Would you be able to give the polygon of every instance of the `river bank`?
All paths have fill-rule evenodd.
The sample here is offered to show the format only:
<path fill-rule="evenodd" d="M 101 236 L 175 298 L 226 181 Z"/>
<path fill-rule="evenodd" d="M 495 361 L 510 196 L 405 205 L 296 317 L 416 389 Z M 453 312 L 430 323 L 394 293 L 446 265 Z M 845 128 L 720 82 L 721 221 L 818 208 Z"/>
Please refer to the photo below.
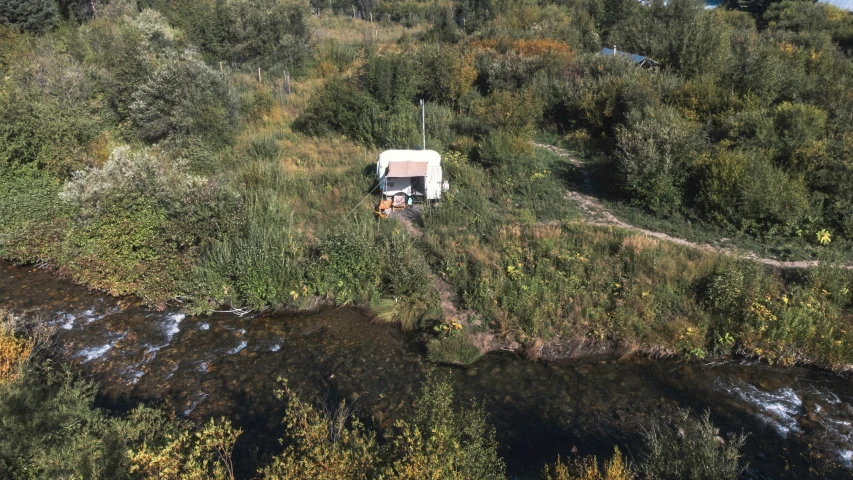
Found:
<path fill-rule="evenodd" d="M 190 317 L 178 312 L 155 312 L 131 300 L 90 294 L 84 288 L 66 284 L 44 272 L 3 265 L 0 274 L 0 305 L 19 311 L 39 311 L 58 326 L 65 355 L 80 373 L 100 381 L 102 405 L 119 411 L 142 401 L 163 404 L 180 415 L 199 420 L 225 414 L 246 431 L 238 443 L 238 455 L 260 457 L 274 449 L 284 406 L 273 397 L 282 376 L 309 401 L 332 404 L 347 398 L 370 427 L 382 431 L 409 409 L 427 369 L 453 376 L 458 399 L 482 402 L 496 431 L 511 474 L 520 478 L 535 476 L 544 464 L 576 447 L 581 454 L 608 455 L 615 444 L 630 455 L 636 455 L 643 426 L 653 419 L 671 417 L 678 408 L 709 409 L 722 432 L 750 432 L 745 452 L 753 478 L 801 478 L 810 466 L 809 447 L 840 464 L 853 448 L 853 390 L 847 377 L 808 368 L 779 368 L 748 361 L 701 363 L 636 358 L 579 362 L 531 362 L 511 354 L 489 354 L 469 369 L 429 366 L 416 339 L 391 326 L 373 322 L 365 313 L 352 308 L 334 309 L 307 314 Z"/>

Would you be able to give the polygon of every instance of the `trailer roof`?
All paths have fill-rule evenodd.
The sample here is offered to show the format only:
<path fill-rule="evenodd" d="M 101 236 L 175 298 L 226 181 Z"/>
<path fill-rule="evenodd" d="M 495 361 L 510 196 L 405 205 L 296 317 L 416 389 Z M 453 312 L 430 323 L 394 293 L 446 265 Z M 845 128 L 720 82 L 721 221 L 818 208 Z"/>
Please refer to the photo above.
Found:
<path fill-rule="evenodd" d="M 436 165 L 440 164 L 440 160 L 441 158 L 438 152 L 431 150 L 386 150 L 379 155 L 379 161 L 392 163 L 395 162 L 428 162 L 429 164 Z"/>
<path fill-rule="evenodd" d="M 393 178 L 414 177 L 422 177 L 427 175 L 428 162 L 424 161 L 398 161 L 389 163 L 387 177 Z"/>

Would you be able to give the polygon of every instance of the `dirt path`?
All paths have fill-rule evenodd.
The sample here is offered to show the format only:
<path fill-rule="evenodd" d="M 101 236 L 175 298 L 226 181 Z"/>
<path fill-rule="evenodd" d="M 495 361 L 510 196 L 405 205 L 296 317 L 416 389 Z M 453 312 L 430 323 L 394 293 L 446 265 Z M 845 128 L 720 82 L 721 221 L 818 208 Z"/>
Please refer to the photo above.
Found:
<path fill-rule="evenodd" d="M 449 320 L 454 320 L 459 322 L 477 324 L 480 320 L 479 315 L 475 312 L 470 310 L 460 309 L 456 306 L 456 299 L 457 295 L 454 288 L 437 275 L 435 273 L 431 273 L 432 280 L 439 295 L 441 307 L 445 318 Z M 418 238 L 423 234 L 415 225 L 421 214 L 421 208 L 412 207 L 406 209 L 394 211 L 389 215 L 389 218 L 395 218 L 400 222 L 412 238 Z"/>
<path fill-rule="evenodd" d="M 592 194 L 592 181 L 582 162 L 565 150 L 554 146 L 534 143 L 536 147 L 545 149 L 567 160 L 580 171 L 582 178 L 582 184 L 579 190 L 569 190 L 566 195 L 579 205 L 587 216 L 590 224 L 602 226 L 614 226 L 687 247 L 709 252 L 742 257 L 763 264 L 775 267 L 793 269 L 816 267 L 820 263 L 816 260 L 802 261 L 782 261 L 761 257 L 754 253 L 732 248 L 719 247 L 705 243 L 698 243 L 671 236 L 665 233 L 648 230 L 626 223 L 615 216 Z M 846 268 L 853 270 L 853 264 Z"/>

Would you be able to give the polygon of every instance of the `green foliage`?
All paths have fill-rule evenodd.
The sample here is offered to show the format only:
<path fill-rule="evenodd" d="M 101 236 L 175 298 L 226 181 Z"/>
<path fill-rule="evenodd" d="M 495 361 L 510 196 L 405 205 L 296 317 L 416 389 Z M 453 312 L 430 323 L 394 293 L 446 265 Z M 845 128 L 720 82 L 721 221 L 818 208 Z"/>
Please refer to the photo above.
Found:
<path fill-rule="evenodd" d="M 448 478 L 493 479 L 504 478 L 504 463 L 497 455 L 493 429 L 487 425 L 482 410 L 475 405 L 458 410 L 453 408 L 453 391 L 450 382 L 428 378 L 416 403 L 414 415 L 410 421 L 399 420 L 395 426 L 402 431 L 386 448 L 378 447 L 374 434 L 366 430 L 358 419 L 350 417 L 352 409 L 343 402 L 327 416 L 302 400 L 286 385 L 277 395 L 287 400 L 288 411 L 284 420 L 288 430 L 283 453 L 273 458 L 272 463 L 262 471 L 262 478 L 275 479 L 288 479 L 391 478 L 395 479 Z"/>
<path fill-rule="evenodd" d="M 729 349 L 734 345 L 725 338 L 739 341 L 737 347 L 744 352 L 784 364 L 795 363 L 806 354 L 827 366 L 839 366 L 847 360 L 841 360 L 850 354 L 850 314 L 844 310 L 849 304 L 850 275 L 831 262 L 811 273 L 805 281 L 794 283 L 786 290 L 776 281 L 769 279 L 753 266 L 739 264 L 721 264 L 707 280 L 704 295 L 711 311 L 717 316 L 714 336 L 719 347 Z"/>
<path fill-rule="evenodd" d="M 343 402 L 330 416 L 326 416 L 308 403 L 301 401 L 296 393 L 289 389 L 284 381 L 284 389 L 277 392 L 278 398 L 287 400 L 287 412 L 284 422 L 288 430 L 287 438 L 282 440 L 286 445 L 284 452 L 273 458 L 271 464 L 262 470 L 262 479 L 310 479 L 327 480 L 369 478 L 376 478 L 384 460 L 381 455 L 373 433 L 366 430 L 358 420 L 349 418 L 350 411 Z"/>
<path fill-rule="evenodd" d="M 403 479 L 436 478 L 460 478 L 497 479 L 506 477 L 504 461 L 498 456 L 494 429 L 486 423 L 484 411 L 474 403 L 470 407 L 459 410 L 453 409 L 454 399 L 453 389 L 450 381 L 428 378 L 415 404 L 415 413 L 411 421 L 398 421 L 396 426 L 401 429 L 401 434 L 393 440 L 394 461 L 390 462 L 389 477 Z"/>
<path fill-rule="evenodd" d="M 678 210 L 682 202 L 688 167 L 692 159 L 701 154 L 703 144 L 696 125 L 684 118 L 674 109 L 666 107 L 647 108 L 641 112 L 632 112 L 628 117 L 628 127 L 620 129 L 617 133 L 620 175 L 624 183 L 624 188 L 633 195 L 633 200 L 654 212 L 661 215 L 666 215 Z"/>
<path fill-rule="evenodd" d="M 471 344 L 470 340 L 461 331 L 444 338 L 430 340 L 427 346 L 427 356 L 430 361 L 435 363 L 468 366 L 476 362 L 484 354 L 479 348 Z"/>
<path fill-rule="evenodd" d="M 58 194 L 61 189 L 59 181 L 51 175 L 31 169 L 0 168 L 0 191 L 4 192 L 4 201 L 0 203 L 0 256 L 22 262 L 46 261 L 57 256 L 57 248 L 69 210 L 59 199 Z"/>
<path fill-rule="evenodd" d="M 0 386 L 0 469 L 4 476 L 12 478 L 55 478 L 60 477 L 113 478 L 127 467 L 124 457 L 124 443 L 116 424 L 92 406 L 98 388 L 90 382 L 75 380 L 68 372 L 46 370 L 44 380 L 35 372 L 29 372 L 16 382 Z"/>
<path fill-rule="evenodd" d="M 364 89 L 384 108 L 389 108 L 406 101 L 411 102 L 420 89 L 421 76 L 419 66 L 408 52 L 395 55 L 373 55 L 367 59 L 362 71 L 360 81 Z"/>
<path fill-rule="evenodd" d="M 207 252 L 201 264 L 194 272 L 195 294 L 193 310 L 208 311 L 223 303 L 255 309 L 261 309 L 270 304 L 277 305 L 290 300 L 290 292 L 302 292 L 305 247 L 293 220 L 292 213 L 272 194 L 258 194 L 247 198 L 239 231 L 214 243 Z"/>
<path fill-rule="evenodd" d="M 691 418 L 688 411 L 680 410 L 668 425 L 655 421 L 644 433 L 647 450 L 640 465 L 640 473 L 648 478 L 672 479 L 709 480 L 738 479 L 745 466 L 741 461 L 740 449 L 744 446 L 746 439 L 745 435 L 734 435 L 726 441 L 719 438 L 719 430 L 710 422 L 710 412 L 706 411 L 704 415 L 698 419 Z"/>
<path fill-rule="evenodd" d="M 333 292 L 338 303 L 346 303 L 361 300 L 366 300 L 373 291 L 378 287 L 381 277 L 380 251 L 376 246 L 368 228 L 349 229 L 335 234 L 319 244 L 320 254 L 321 277 L 319 281 L 319 291 L 324 292 Z"/>
<path fill-rule="evenodd" d="M 368 94 L 360 90 L 356 86 L 341 79 L 328 81 L 319 93 L 313 96 L 307 108 L 297 121 L 295 127 L 311 135 L 320 136 L 334 132 L 338 132 L 356 141 L 368 144 L 376 143 L 376 134 L 374 130 L 374 119 L 379 108 L 375 100 Z"/>
<path fill-rule="evenodd" d="M 147 478 L 154 477 L 164 479 L 192 478 L 202 480 L 234 479 L 234 466 L 232 458 L 234 444 L 243 431 L 233 428 L 230 421 L 222 418 L 218 423 L 211 418 L 203 427 L 194 431 L 156 411 L 153 412 L 140 408 L 134 411 L 131 422 L 143 420 L 152 431 L 154 438 L 143 438 L 140 446 L 127 452 L 131 464 L 130 473 Z"/>
<path fill-rule="evenodd" d="M 297 68 L 308 56 L 308 44 L 311 34 L 307 19 L 309 13 L 307 0 L 262 0 L 258 1 L 240 0 L 227 0 L 227 14 L 232 23 L 228 28 L 232 39 L 231 56 L 237 63 L 274 69 Z"/>
<path fill-rule="evenodd" d="M 230 94 L 226 81 L 220 73 L 207 66 L 190 51 L 167 59 L 163 66 L 155 72 L 149 81 L 134 93 L 131 108 L 131 116 L 141 139 L 151 142 L 155 142 L 173 135 L 197 135 L 215 143 L 226 143 L 229 139 L 233 126 L 235 114 L 235 103 Z"/>
<path fill-rule="evenodd" d="M 59 18 L 59 11 L 55 0 L 3 0 L 0 4 L 0 24 L 14 27 L 24 32 L 39 33 L 43 33 L 54 28 Z"/>
<path fill-rule="evenodd" d="M 0 165 L 13 167 L 27 165 L 39 168 L 49 168 L 62 177 L 86 164 L 88 144 L 95 139 L 101 126 L 90 105 L 85 99 L 73 96 L 71 101 L 61 101 L 58 97 L 58 92 L 43 93 L 36 90 L 30 92 L 14 88 L 9 91 L 0 93 L 0 115 L 7 119 L 0 127 Z M 67 79 L 58 78 L 55 87 L 64 88 L 69 85 L 62 85 Z"/>
<path fill-rule="evenodd" d="M 94 406 L 97 386 L 91 382 L 77 379 L 64 367 L 48 361 L 41 361 L 30 366 L 18 380 L 0 386 L 0 474 L 9 478 L 81 478 L 102 479 L 147 478 L 233 478 L 232 447 L 240 431 L 233 429 L 229 421 L 211 422 L 196 431 L 190 423 L 177 421 L 165 411 L 139 406 L 123 418 L 112 417 Z"/>
<path fill-rule="evenodd" d="M 214 182 L 185 176 L 173 163 L 149 151 L 133 152 L 127 147 L 119 147 L 112 153 L 108 162 L 102 167 L 79 172 L 65 186 L 61 195 L 68 205 L 78 209 L 78 215 L 64 239 L 64 247 L 59 260 L 77 280 L 117 294 L 137 293 L 150 302 L 161 305 L 182 291 L 182 282 L 189 272 L 201 245 L 228 232 L 234 207 L 229 193 Z"/>

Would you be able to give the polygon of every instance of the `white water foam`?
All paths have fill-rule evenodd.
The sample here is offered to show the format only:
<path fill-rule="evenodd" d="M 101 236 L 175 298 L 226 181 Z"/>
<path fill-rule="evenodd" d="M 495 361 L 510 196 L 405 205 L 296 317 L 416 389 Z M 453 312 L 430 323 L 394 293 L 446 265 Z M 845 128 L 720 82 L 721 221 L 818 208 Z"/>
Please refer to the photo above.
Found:
<path fill-rule="evenodd" d="M 772 391 L 764 391 L 750 384 L 745 383 L 741 385 L 719 385 L 730 394 L 736 395 L 759 410 L 757 416 L 773 427 L 783 438 L 792 432 L 801 432 L 798 421 L 796 417 L 804 412 L 802 400 L 792 388 L 783 388 Z"/>
<path fill-rule="evenodd" d="M 63 313 L 57 318 L 56 323 L 61 323 L 61 328 L 67 330 L 71 330 L 74 326 L 76 318 L 75 314 L 67 313 Z"/>
<path fill-rule="evenodd" d="M 202 402 L 210 395 L 206 393 L 203 393 L 198 396 L 197 400 L 194 401 L 187 410 L 184 411 L 184 416 L 189 416 L 201 402 Z"/>
<path fill-rule="evenodd" d="M 199 368 L 201 372 L 206 373 L 208 372 L 208 362 L 201 362 Z"/>
<path fill-rule="evenodd" d="M 126 332 L 111 342 L 100 346 L 84 348 L 77 352 L 76 357 L 85 357 L 83 363 L 87 363 L 93 360 L 101 357 L 115 345 L 119 341 L 126 337 Z"/>
<path fill-rule="evenodd" d="M 240 341 L 242 342 L 236 347 L 232 349 L 227 352 L 229 354 L 235 354 L 241 351 L 246 348 L 248 342 L 244 341 Z"/>
<path fill-rule="evenodd" d="M 182 320 L 187 316 L 182 313 L 173 313 L 167 315 L 164 322 L 164 331 L 166 335 L 169 342 L 171 341 L 174 335 L 180 331 L 180 324 Z"/>
<path fill-rule="evenodd" d="M 275 344 L 270 347 L 270 351 L 274 352 L 278 352 L 280 350 L 281 346 L 279 344 Z"/>
<path fill-rule="evenodd" d="M 240 329 L 236 331 L 238 332 L 237 333 L 241 335 L 245 335 L 246 331 L 245 329 Z"/>
<path fill-rule="evenodd" d="M 145 362 L 139 362 L 139 363 L 128 366 L 122 373 L 124 377 L 129 377 L 132 385 L 137 384 L 139 380 L 145 373 L 139 367 Z"/>
<path fill-rule="evenodd" d="M 209 324 L 207 323 L 201 323 L 199 327 L 199 329 L 205 331 L 209 330 Z"/>

